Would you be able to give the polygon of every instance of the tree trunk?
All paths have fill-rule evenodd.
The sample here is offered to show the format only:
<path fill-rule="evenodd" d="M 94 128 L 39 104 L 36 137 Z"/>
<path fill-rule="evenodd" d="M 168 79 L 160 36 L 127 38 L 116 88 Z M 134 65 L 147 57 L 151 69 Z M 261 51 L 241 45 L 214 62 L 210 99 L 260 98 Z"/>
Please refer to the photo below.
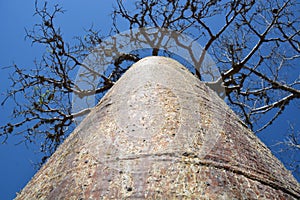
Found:
<path fill-rule="evenodd" d="M 147 57 L 133 65 L 120 79 L 93 110 L 64 142 L 15 199 L 139 199 L 248 199 L 300 199 L 300 188 L 298 183 L 291 174 L 260 140 L 243 125 L 231 109 L 211 90 L 203 83 L 199 82 L 187 69 L 174 60 L 163 57 Z"/>

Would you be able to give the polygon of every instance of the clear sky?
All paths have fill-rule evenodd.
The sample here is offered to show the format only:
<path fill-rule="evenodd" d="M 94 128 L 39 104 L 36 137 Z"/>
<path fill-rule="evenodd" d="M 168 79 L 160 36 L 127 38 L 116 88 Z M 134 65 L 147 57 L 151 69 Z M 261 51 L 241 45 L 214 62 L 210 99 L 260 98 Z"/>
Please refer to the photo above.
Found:
<path fill-rule="evenodd" d="M 14 63 L 25 68 L 33 65 L 33 60 L 39 57 L 44 50 L 41 46 L 31 46 L 30 41 L 24 41 L 25 31 L 25 27 L 29 29 L 40 19 L 33 16 L 34 10 L 34 0 L 0 0 L 0 22 L 1 26 L 0 37 L 0 93 L 0 100 L 2 100 L 6 91 L 9 87 L 10 83 L 8 79 L 10 70 L 1 68 L 14 64 Z M 39 148 L 38 144 L 25 146 L 24 143 L 15 145 L 22 140 L 22 136 L 14 136 L 9 138 L 6 144 L 0 144 L 0 200 L 13 199 L 16 193 L 22 189 L 34 174 L 36 171 L 34 164 L 40 160 Z M 92 25 L 97 28 L 102 27 L 103 31 L 107 31 L 111 24 L 110 16 L 109 15 L 112 9 L 112 1 L 108 0 L 90 0 L 86 1 L 80 0 L 68 0 L 60 1 L 56 0 L 51 2 L 61 2 L 66 11 L 65 15 L 60 15 L 57 21 L 62 28 L 65 37 L 70 41 L 73 36 L 83 34 L 83 28 L 88 28 Z M 278 141 L 286 131 L 288 120 L 298 125 L 298 130 L 300 130 L 299 123 L 300 125 L 299 113 L 295 112 L 293 104 L 286 109 L 285 114 L 276 121 L 276 125 L 259 134 L 261 138 L 267 145 L 271 145 Z M 0 124 L 7 120 L 11 109 L 12 103 L 8 103 L 5 107 L 0 107 Z"/>

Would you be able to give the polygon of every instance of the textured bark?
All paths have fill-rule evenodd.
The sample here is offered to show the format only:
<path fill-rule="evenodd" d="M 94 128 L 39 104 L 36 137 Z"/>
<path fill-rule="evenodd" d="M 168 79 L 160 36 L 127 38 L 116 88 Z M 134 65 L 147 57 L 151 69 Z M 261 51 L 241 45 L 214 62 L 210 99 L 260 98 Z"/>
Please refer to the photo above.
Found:
<path fill-rule="evenodd" d="M 260 140 L 242 124 L 230 108 L 211 90 L 203 83 L 199 82 L 187 69 L 172 59 L 161 57 L 148 57 L 133 65 L 123 76 L 86 118 L 74 131 L 43 166 L 15 199 L 136 199 L 140 198 L 157 199 L 300 199 L 300 188 L 298 183 L 291 174 Z"/>

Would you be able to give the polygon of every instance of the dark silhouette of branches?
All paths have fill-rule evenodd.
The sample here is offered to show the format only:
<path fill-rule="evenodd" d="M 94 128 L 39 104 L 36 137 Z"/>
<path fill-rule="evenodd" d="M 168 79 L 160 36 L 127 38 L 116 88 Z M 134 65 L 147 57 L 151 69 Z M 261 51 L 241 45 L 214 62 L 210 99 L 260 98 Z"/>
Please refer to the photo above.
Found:
<path fill-rule="evenodd" d="M 14 72 L 10 78 L 12 82 L 11 88 L 7 93 L 7 97 L 2 101 L 3 106 L 8 99 L 14 99 L 15 107 L 12 113 L 12 118 L 17 119 L 2 126 L 1 136 L 6 136 L 12 133 L 24 135 L 26 141 L 33 142 L 36 137 L 44 138 L 44 144 L 42 144 L 42 151 L 51 154 L 73 128 L 74 118 L 85 115 L 89 113 L 89 109 L 82 110 L 76 113 L 72 113 L 71 106 L 71 94 L 75 94 L 81 98 L 89 95 L 93 92 L 100 93 L 107 91 L 113 84 L 106 76 L 101 75 L 101 80 L 104 84 L 95 91 L 83 90 L 74 84 L 74 72 L 79 66 L 86 67 L 92 75 L 96 73 L 92 68 L 87 67 L 81 61 L 87 54 L 88 48 L 96 42 L 101 42 L 101 37 L 95 32 L 90 32 L 87 41 L 79 41 L 78 44 L 73 45 L 68 44 L 64 39 L 61 30 L 55 26 L 56 15 L 64 13 L 63 9 L 57 5 L 50 11 L 46 2 L 40 9 L 36 1 L 36 10 L 35 14 L 41 18 L 41 23 L 34 26 L 32 30 L 26 30 L 26 37 L 31 40 L 33 44 L 41 44 L 45 46 L 46 51 L 40 61 L 35 61 L 35 69 L 26 70 L 16 65 L 12 66 Z M 82 42 L 86 42 L 84 46 Z"/>
<path fill-rule="evenodd" d="M 131 64 L 148 55 L 160 55 L 176 57 L 172 48 L 180 48 L 187 51 L 191 60 L 191 71 L 201 80 L 205 81 L 204 74 L 211 74 L 211 81 L 206 83 L 222 97 L 226 97 L 230 105 L 244 121 L 246 125 L 255 131 L 260 131 L 266 128 L 274 122 L 290 102 L 299 100 L 300 94 L 300 81 L 298 65 L 300 58 L 300 28 L 299 3 L 295 0 L 269 0 L 265 1 L 243 0 L 222 1 L 218 0 L 201 1 L 193 0 L 176 0 L 172 1 L 144 0 L 133 1 L 130 7 L 125 6 L 130 3 L 116 0 L 114 10 L 112 14 L 111 40 L 107 40 L 94 29 L 89 29 L 84 37 L 78 37 L 75 42 L 69 43 L 64 39 L 61 29 L 55 26 L 55 21 L 57 14 L 61 14 L 65 11 L 57 5 L 50 11 L 46 3 L 40 6 L 36 3 L 36 13 L 41 19 L 41 23 L 34 26 L 32 30 L 27 30 L 26 35 L 34 44 L 41 44 L 45 46 L 46 51 L 41 60 L 35 62 L 35 69 L 27 71 L 17 65 L 13 66 L 15 72 L 12 76 L 12 86 L 2 104 L 9 99 L 13 99 L 16 105 L 12 116 L 15 120 L 2 126 L 1 136 L 6 136 L 12 133 L 19 134 L 24 134 L 27 140 L 31 140 L 37 135 L 42 135 L 45 139 L 44 149 L 53 151 L 74 126 L 74 120 L 87 114 L 94 105 L 87 101 L 88 107 L 71 108 L 75 99 L 84 100 L 88 97 L 96 94 L 100 99 L 115 83 Z M 181 34 L 185 34 L 203 46 L 203 50 L 198 54 L 192 51 L 190 46 L 182 41 Z M 207 58 L 210 54 L 220 72 L 219 76 L 215 76 L 213 72 L 207 71 Z M 125 52 L 125 47 L 139 44 L 142 48 L 135 51 Z M 75 80 L 74 75 L 79 68 L 83 69 L 79 78 Z M 120 29 L 127 25 L 129 32 L 123 33 Z M 121 42 L 114 38 L 113 34 L 118 34 L 122 38 Z M 264 116 L 268 118 L 262 124 L 260 119 Z M 217 88 L 225 89 L 223 95 Z M 151 51 L 144 51 L 145 45 Z"/>
<path fill-rule="evenodd" d="M 249 127 L 253 129 L 253 124 L 258 121 L 261 116 L 271 112 L 273 116 L 255 131 L 261 131 L 270 125 L 281 114 L 285 107 L 293 100 L 299 99 L 300 95 L 299 84 L 299 77 L 285 77 L 286 73 L 291 73 L 299 60 L 299 30 L 299 3 L 295 1 L 253 1 L 249 0 L 223 1 L 152 1 L 143 0 L 136 2 L 136 9 L 127 10 L 122 1 L 118 1 L 118 5 L 114 16 L 116 20 L 127 21 L 130 28 L 152 26 L 172 29 L 189 34 L 202 42 L 204 50 L 194 66 L 200 66 L 207 51 L 213 57 L 222 72 L 221 81 L 216 81 L 225 87 L 227 96 L 230 103 L 244 120 Z M 201 75 L 198 70 L 196 74 L 201 80 Z M 215 25 L 219 19 L 222 23 Z M 118 33 L 117 21 L 115 27 Z"/>

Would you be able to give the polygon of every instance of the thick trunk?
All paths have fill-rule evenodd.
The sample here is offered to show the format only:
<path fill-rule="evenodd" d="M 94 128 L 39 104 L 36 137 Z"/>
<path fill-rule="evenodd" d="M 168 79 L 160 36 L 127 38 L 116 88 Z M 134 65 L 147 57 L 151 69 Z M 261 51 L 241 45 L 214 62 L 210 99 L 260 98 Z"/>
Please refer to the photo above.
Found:
<path fill-rule="evenodd" d="M 38 172 L 17 197 L 17 199 L 133 199 L 141 198 L 158 199 L 300 199 L 300 194 L 299 184 L 261 141 L 242 124 L 230 108 L 211 90 L 203 83 L 199 82 L 187 69 L 172 59 L 161 57 L 148 57 L 138 62 L 131 67 L 86 118 L 65 141 Z"/>

